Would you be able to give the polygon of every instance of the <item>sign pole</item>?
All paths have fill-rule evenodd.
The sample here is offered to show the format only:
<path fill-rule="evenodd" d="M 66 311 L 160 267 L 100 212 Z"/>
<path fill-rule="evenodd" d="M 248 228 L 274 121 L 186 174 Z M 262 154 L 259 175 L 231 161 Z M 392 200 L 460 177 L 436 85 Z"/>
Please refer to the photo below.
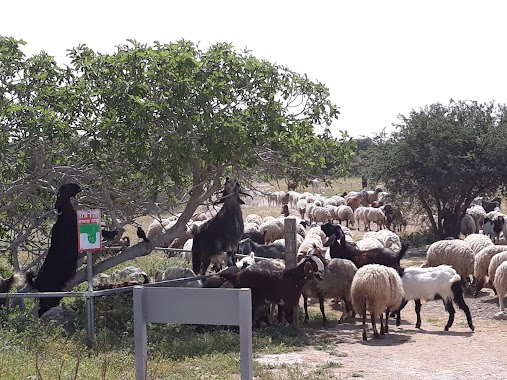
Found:
<path fill-rule="evenodd" d="M 88 343 L 89 348 L 93 345 L 95 338 L 94 308 L 94 303 L 92 294 L 93 290 L 93 264 L 92 251 L 87 251 L 87 267 L 88 289 L 88 294 L 86 302 L 87 312 L 87 323 Z"/>

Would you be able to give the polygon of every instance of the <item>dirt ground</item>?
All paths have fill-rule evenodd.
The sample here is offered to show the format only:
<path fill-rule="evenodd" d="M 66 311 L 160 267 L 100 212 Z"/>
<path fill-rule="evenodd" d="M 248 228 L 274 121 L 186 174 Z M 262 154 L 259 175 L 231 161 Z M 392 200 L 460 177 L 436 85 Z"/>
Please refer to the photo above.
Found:
<path fill-rule="evenodd" d="M 380 339 L 372 339 L 371 323 L 368 323 L 368 341 L 362 342 L 362 322 L 358 319 L 352 322 L 341 325 L 334 323 L 341 313 L 339 305 L 328 302 L 326 306 L 326 315 L 336 317 L 327 328 L 304 328 L 305 333 L 312 341 L 319 342 L 304 351 L 278 355 L 268 355 L 257 358 L 259 362 L 276 366 L 285 365 L 298 366 L 302 371 L 320 368 L 327 368 L 325 373 L 331 378 L 342 379 L 358 378 L 375 380 L 392 379 L 430 379 L 434 380 L 475 379 L 507 379 L 507 320 L 496 320 L 499 311 L 497 299 L 490 289 L 485 289 L 476 297 L 467 294 L 465 300 L 469 307 L 472 315 L 475 331 L 471 331 L 467 325 L 464 313 L 457 308 L 454 323 L 449 332 L 443 332 L 448 316 L 441 301 L 432 301 L 423 304 L 421 312 L 422 324 L 421 329 L 415 329 L 415 316 L 414 305 L 411 301 L 402 312 L 402 324 L 397 328 L 394 319 L 390 319 L 389 334 Z M 422 263 L 421 250 L 409 253 L 404 265 Z M 310 306 L 318 312 L 318 304 Z"/>

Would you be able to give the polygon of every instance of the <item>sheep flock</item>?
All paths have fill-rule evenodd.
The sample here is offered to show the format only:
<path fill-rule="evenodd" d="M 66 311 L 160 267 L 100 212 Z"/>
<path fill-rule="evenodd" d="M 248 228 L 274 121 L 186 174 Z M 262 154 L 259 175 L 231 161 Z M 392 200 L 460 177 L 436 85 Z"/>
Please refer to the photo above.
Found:
<path fill-rule="evenodd" d="M 330 324 L 326 311 L 325 299 L 342 311 L 338 323 L 362 323 L 362 340 L 368 340 L 367 317 L 369 313 L 374 339 L 386 335 L 402 323 L 401 311 L 409 301 L 414 300 L 417 319 L 416 328 L 421 329 L 421 302 L 443 302 L 442 310 L 448 311 L 449 319 L 443 330 L 450 330 L 454 319 L 453 302 L 464 312 L 469 329 L 474 331 L 473 312 L 467 305 L 467 296 L 482 297 L 487 286 L 498 296 L 499 310 L 504 310 L 503 296 L 507 295 L 507 228 L 506 217 L 497 207 L 487 212 L 481 204 L 473 204 L 460 223 L 463 238 L 437 241 L 428 247 L 426 257 L 420 268 L 407 267 L 408 244 L 402 239 L 409 220 L 401 208 L 391 202 L 389 194 L 379 188 L 330 196 L 307 192 L 277 191 L 257 197 L 261 199 L 254 207 L 238 198 L 245 191 L 234 181 L 231 192 L 235 197 L 226 197 L 217 211 L 201 210 L 190 220 L 183 234 L 167 243 L 167 248 L 180 249 L 175 253 L 184 259 L 182 267 L 158 268 L 151 279 L 143 270 L 133 267 L 117 270 L 110 275 L 100 274 L 94 277 L 95 289 L 108 289 L 152 282 L 164 282 L 166 286 L 191 287 L 248 287 L 252 289 L 252 318 L 256 327 L 278 323 L 294 323 L 293 308 L 301 303 L 304 308 L 304 323 L 309 322 L 308 301 L 318 302 L 324 327 Z M 296 267 L 286 267 L 285 222 L 288 217 L 296 220 L 295 247 Z M 147 239 L 152 239 L 175 224 L 177 216 L 165 219 L 155 219 L 146 227 Z M 389 325 L 389 316 L 396 316 L 396 324 Z M 15 275 L 3 292 L 9 291 Z"/>

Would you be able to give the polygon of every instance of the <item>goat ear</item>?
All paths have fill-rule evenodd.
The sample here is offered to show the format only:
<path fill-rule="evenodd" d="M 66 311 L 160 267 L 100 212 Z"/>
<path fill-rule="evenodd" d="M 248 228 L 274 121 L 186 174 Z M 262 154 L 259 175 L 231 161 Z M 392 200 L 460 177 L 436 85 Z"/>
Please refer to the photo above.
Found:
<path fill-rule="evenodd" d="M 337 237 L 336 233 L 333 233 L 323 245 L 325 247 L 329 247 L 333 245 L 336 241 Z"/>

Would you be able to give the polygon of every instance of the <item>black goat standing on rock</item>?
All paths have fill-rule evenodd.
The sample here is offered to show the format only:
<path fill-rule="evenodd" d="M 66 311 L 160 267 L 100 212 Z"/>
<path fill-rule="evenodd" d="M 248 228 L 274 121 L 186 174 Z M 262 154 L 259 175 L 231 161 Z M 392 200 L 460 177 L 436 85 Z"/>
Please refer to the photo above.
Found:
<path fill-rule="evenodd" d="M 199 226 L 194 225 L 192 229 L 193 235 L 192 257 L 193 271 L 197 274 L 205 274 L 211 261 L 211 257 L 215 256 L 223 252 L 227 252 L 227 265 L 231 266 L 235 264 L 235 256 L 240 240 L 243 236 L 244 228 L 242 212 L 240 206 L 245 203 L 240 199 L 240 195 L 251 195 L 242 192 L 240 184 L 237 180 L 227 177 L 224 186 L 222 197 L 217 203 L 224 203 L 219 212 L 211 219 Z"/>
<path fill-rule="evenodd" d="M 46 258 L 42 266 L 37 275 L 31 272 L 27 273 L 26 278 L 29 285 L 33 288 L 40 292 L 56 292 L 63 291 L 69 281 L 75 273 L 77 268 L 78 250 L 77 214 L 72 205 L 70 199 L 78 194 L 82 189 L 77 183 L 68 183 L 62 185 L 58 192 L 55 207 L 58 216 L 56 223 L 52 226 L 50 245 Z M 39 317 L 51 308 L 59 305 L 61 298 L 56 297 L 54 298 L 40 298 L 38 313 Z"/>

